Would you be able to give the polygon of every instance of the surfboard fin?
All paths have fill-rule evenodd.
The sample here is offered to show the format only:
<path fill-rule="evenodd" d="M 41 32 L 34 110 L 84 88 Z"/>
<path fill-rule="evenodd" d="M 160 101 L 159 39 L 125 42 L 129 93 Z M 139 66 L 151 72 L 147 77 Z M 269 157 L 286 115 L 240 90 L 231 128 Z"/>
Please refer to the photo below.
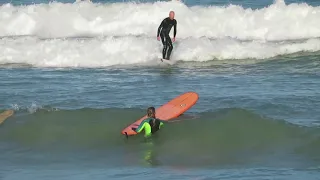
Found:
<path fill-rule="evenodd" d="M 128 139 L 128 135 L 126 131 L 125 134 L 127 139 Z"/>

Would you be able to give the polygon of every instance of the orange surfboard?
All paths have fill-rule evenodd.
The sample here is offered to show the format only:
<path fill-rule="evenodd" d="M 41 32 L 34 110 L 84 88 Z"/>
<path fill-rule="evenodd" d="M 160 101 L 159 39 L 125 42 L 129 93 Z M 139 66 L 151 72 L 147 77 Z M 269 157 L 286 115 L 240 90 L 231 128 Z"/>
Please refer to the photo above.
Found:
<path fill-rule="evenodd" d="M 187 92 L 173 99 L 167 103 L 156 109 L 156 118 L 158 118 L 165 121 L 168 121 L 175 118 L 179 116 L 192 107 L 197 101 L 199 97 L 197 93 L 193 92 Z M 123 129 L 121 133 L 124 134 L 128 133 L 127 134 L 128 136 L 137 134 L 136 132 L 131 129 L 133 128 L 137 128 L 143 120 L 147 118 L 147 114 L 145 116 L 135 122 L 124 129 Z"/>

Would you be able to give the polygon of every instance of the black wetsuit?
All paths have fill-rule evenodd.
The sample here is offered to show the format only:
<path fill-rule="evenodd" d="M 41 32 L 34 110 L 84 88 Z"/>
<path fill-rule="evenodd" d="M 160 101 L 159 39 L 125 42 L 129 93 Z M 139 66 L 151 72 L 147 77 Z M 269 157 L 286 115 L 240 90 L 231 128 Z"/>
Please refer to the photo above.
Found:
<path fill-rule="evenodd" d="M 163 43 L 163 49 L 162 56 L 163 54 L 163 59 L 165 59 L 169 60 L 170 58 L 171 52 L 173 48 L 172 42 L 170 37 L 169 34 L 172 27 L 173 25 L 174 27 L 174 39 L 176 35 L 176 32 L 177 22 L 174 18 L 172 21 L 169 17 L 163 20 L 160 25 L 157 32 L 157 37 L 160 35 L 162 43 Z"/>

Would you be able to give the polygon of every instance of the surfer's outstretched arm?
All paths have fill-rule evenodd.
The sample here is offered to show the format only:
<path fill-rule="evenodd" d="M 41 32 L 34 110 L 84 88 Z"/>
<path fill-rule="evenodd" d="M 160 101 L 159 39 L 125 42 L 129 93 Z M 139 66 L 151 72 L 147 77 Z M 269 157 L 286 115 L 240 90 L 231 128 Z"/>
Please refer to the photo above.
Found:
<path fill-rule="evenodd" d="M 139 133 L 145 128 L 146 120 L 143 120 L 138 127 L 139 128 L 133 129 L 133 130 L 138 133 Z"/>
<path fill-rule="evenodd" d="M 177 30 L 177 21 L 175 19 L 174 30 L 174 39 L 175 41 Z"/>
<path fill-rule="evenodd" d="M 136 132 L 139 133 L 144 130 L 145 132 L 145 137 L 147 137 L 151 135 L 151 127 L 149 123 L 148 123 L 150 119 L 149 118 L 145 120 L 141 122 L 141 123 L 137 129 L 132 129 Z"/>
<path fill-rule="evenodd" d="M 148 119 L 143 120 L 138 127 L 139 128 L 133 129 L 133 130 L 138 133 L 139 133 L 144 129 L 145 129 L 146 126 L 150 120 L 150 118 L 146 118 Z"/>
<path fill-rule="evenodd" d="M 165 20 L 163 20 L 159 26 L 158 29 L 157 33 L 157 37 L 159 37 L 161 31 L 163 27 L 163 25 Z"/>
<path fill-rule="evenodd" d="M 138 133 L 140 133 L 145 127 L 146 122 L 145 124 L 145 122 L 139 126 L 135 131 Z"/>

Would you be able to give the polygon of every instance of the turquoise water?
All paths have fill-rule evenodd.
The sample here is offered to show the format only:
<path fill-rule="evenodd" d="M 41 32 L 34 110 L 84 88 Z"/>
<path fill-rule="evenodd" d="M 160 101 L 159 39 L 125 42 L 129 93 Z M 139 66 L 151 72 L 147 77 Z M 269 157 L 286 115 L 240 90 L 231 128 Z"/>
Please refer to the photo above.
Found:
<path fill-rule="evenodd" d="M 319 113 L 320 101 L 320 38 L 319 2 L 309 0 L 306 4 L 301 1 L 208 1 L 165 2 L 143 1 L 136 3 L 124 1 L 82 2 L 74 3 L 70 2 L 16 1 L 1 6 L 0 21 L 0 111 L 13 108 L 16 113 L 0 126 L 0 180 L 24 179 L 196 179 L 319 179 L 320 147 Z M 187 91 L 196 91 L 200 97 L 198 103 L 182 116 L 167 125 L 150 141 L 145 141 L 142 136 L 125 138 L 120 133 L 122 129 L 144 115 L 146 107 L 158 106 Z M 168 10 L 176 10 L 178 25 L 177 41 L 174 45 L 172 59 L 177 62 L 173 66 L 164 65 L 157 61 L 161 51 L 161 45 L 155 38 L 156 29 L 161 19 L 167 16 Z"/>

